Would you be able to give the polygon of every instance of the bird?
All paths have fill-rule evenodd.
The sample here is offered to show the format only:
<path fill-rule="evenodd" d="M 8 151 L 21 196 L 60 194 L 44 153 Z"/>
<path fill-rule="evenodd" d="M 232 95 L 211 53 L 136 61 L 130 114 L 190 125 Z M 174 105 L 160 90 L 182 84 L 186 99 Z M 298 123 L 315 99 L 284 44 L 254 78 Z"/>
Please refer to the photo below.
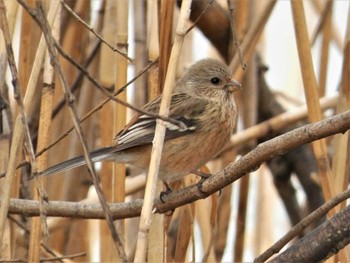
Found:
<path fill-rule="evenodd" d="M 236 124 L 237 114 L 237 108 L 233 93 L 242 88 L 236 80 L 232 79 L 228 67 L 222 62 L 216 59 L 209 58 L 200 60 L 188 68 L 186 72 L 176 81 L 171 99 L 169 111 L 169 117 L 185 125 L 178 125 L 163 120 L 166 130 L 158 177 L 166 185 L 181 178 L 190 173 L 196 171 L 220 153 L 228 142 Z M 93 163 L 105 160 L 128 164 L 147 173 L 150 161 L 152 145 L 156 124 L 156 117 L 138 113 L 127 124 L 113 139 L 111 146 L 105 147 L 93 151 L 89 154 Z M 79 156 L 48 168 L 37 175 L 42 176 L 47 176 L 84 165 L 86 162 L 83 156 Z M 142 107 L 146 111 L 158 114 L 162 96 L 160 95 Z"/>

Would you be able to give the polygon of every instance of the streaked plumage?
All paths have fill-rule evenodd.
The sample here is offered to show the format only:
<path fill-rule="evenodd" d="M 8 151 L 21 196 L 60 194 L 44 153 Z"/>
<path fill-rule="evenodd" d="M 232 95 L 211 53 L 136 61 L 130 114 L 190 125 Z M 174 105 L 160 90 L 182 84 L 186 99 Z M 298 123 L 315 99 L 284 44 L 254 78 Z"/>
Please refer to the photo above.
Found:
<path fill-rule="evenodd" d="M 159 178 L 166 182 L 174 181 L 197 169 L 219 154 L 231 136 L 236 121 L 237 111 L 232 92 L 240 88 L 239 84 L 230 78 L 229 70 L 222 62 L 212 59 L 206 59 L 198 62 L 189 68 L 187 72 L 177 81 L 171 101 L 169 117 L 184 123 L 187 128 L 181 128 L 171 123 L 166 123 L 166 134 L 159 174 Z M 104 160 L 112 160 L 118 162 L 131 164 L 147 172 L 149 164 L 152 144 L 156 123 L 156 118 L 138 114 L 114 138 L 112 146 L 96 150 L 90 154 L 93 162 Z M 78 157 L 52 167 L 42 172 L 41 175 L 48 175 L 86 164 L 83 157 Z M 150 112 L 158 113 L 161 100 L 160 96 L 144 106 L 144 109 Z"/>

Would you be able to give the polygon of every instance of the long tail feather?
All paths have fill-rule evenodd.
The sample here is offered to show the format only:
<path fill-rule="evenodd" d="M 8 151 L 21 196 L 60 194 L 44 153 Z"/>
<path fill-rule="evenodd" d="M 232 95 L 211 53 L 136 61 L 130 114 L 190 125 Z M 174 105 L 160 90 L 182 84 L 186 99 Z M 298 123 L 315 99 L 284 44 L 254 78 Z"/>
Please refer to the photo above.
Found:
<path fill-rule="evenodd" d="M 79 156 L 63 162 L 53 166 L 39 173 L 39 176 L 47 176 L 72 169 L 81 166 L 85 165 L 86 163 L 84 156 Z M 92 162 L 97 162 L 106 159 L 112 155 L 116 148 L 112 147 L 104 147 L 106 148 L 101 148 L 94 151 L 90 153 L 90 155 Z"/>

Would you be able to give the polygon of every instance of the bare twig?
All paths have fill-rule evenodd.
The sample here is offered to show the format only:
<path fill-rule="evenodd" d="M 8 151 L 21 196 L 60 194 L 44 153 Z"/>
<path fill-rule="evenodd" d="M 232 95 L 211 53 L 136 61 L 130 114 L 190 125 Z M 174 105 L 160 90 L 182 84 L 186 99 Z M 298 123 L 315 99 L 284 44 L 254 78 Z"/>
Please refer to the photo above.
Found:
<path fill-rule="evenodd" d="M 61 3 L 64 8 L 75 18 L 76 18 L 78 22 L 79 22 L 85 27 L 93 34 L 102 42 L 108 46 L 113 52 L 116 52 L 121 55 L 127 59 L 131 62 L 135 62 L 134 61 L 132 58 L 128 57 L 127 53 L 124 52 L 114 47 L 105 40 L 100 34 L 95 31 L 93 27 L 89 25 L 77 14 L 62 0 L 61 1 Z"/>
<path fill-rule="evenodd" d="M 90 64 L 100 48 L 101 44 L 101 40 L 100 42 L 99 40 L 95 42 L 82 66 L 84 68 L 88 68 Z M 84 74 L 83 72 L 79 71 L 79 72 L 73 83 L 70 88 L 73 93 L 80 85 L 82 80 L 83 80 Z M 62 98 L 56 105 L 52 112 L 52 118 L 55 118 L 58 113 L 63 107 L 65 103 L 65 98 Z"/>

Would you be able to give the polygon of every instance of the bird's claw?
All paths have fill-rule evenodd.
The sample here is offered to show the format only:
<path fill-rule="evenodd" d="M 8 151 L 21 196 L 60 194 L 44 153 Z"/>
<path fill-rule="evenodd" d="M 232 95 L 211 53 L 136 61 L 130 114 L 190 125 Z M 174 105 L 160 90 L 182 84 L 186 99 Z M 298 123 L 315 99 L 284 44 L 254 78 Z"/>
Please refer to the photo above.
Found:
<path fill-rule="evenodd" d="M 164 197 L 173 192 L 171 189 L 168 189 L 165 191 L 160 192 L 160 197 L 159 197 L 161 202 L 164 203 L 165 203 Z"/>

